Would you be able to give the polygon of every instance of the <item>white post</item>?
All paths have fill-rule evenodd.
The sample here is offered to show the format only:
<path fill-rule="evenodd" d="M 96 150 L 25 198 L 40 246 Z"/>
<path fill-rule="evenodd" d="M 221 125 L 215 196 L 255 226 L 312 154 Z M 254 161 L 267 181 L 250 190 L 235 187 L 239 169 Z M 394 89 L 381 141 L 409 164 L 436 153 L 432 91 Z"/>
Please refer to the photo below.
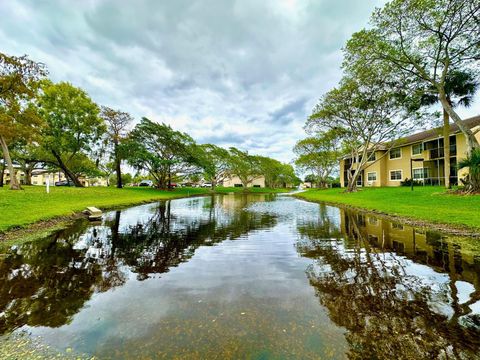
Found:
<path fill-rule="evenodd" d="M 50 174 L 47 175 L 46 188 L 46 192 L 49 193 L 50 189 Z"/>

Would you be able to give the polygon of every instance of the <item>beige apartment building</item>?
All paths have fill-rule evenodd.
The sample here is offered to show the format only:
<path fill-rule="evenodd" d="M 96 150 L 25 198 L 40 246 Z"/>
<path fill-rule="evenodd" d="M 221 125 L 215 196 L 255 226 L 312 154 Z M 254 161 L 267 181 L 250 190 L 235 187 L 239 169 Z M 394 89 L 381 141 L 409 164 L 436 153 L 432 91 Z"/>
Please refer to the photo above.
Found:
<path fill-rule="evenodd" d="M 422 182 L 426 185 L 444 185 L 444 141 L 442 128 L 436 128 L 411 135 L 394 142 L 395 146 L 390 149 L 379 149 L 370 155 L 370 160 L 362 171 L 357 181 L 358 186 L 374 187 L 387 186 L 399 186 L 402 181 L 413 178 L 414 180 Z M 466 138 L 460 131 L 457 125 L 452 124 L 450 135 L 450 184 L 457 184 L 469 172 L 465 169 L 457 170 L 457 162 L 466 156 L 467 150 Z M 340 178 L 341 186 L 346 187 L 348 180 L 348 172 L 356 168 L 355 160 L 348 156 L 340 159 Z M 464 120 L 464 124 L 474 131 L 480 127 L 480 115 Z M 480 132 L 475 135 L 480 142 Z"/>
<path fill-rule="evenodd" d="M 67 180 L 63 172 L 55 171 L 56 172 L 43 169 L 37 169 L 32 171 L 31 181 L 32 185 L 47 185 L 47 179 L 49 178 L 50 185 L 54 186 L 56 182 Z M 87 187 L 92 186 L 107 186 L 107 179 L 100 177 L 94 178 L 90 178 L 80 177 L 79 179 L 83 186 Z M 25 184 L 25 176 L 24 172 L 17 168 L 16 171 L 16 175 L 18 180 L 21 184 Z M 7 185 L 10 181 L 10 177 L 8 169 L 6 169 L 4 175 L 4 180 Z"/>
<path fill-rule="evenodd" d="M 239 177 L 235 176 L 233 176 L 233 177 L 225 179 L 223 182 L 223 186 L 226 187 L 242 187 L 242 183 Z M 247 187 L 259 187 L 264 188 L 265 186 L 265 178 L 264 176 L 260 176 L 249 183 Z"/>

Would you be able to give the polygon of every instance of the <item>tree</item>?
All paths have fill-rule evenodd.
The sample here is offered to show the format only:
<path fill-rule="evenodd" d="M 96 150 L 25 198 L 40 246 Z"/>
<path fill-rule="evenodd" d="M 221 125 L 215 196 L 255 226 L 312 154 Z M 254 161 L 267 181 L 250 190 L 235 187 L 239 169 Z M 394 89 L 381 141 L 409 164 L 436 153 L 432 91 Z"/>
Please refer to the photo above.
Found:
<path fill-rule="evenodd" d="M 466 183 L 466 192 L 478 192 L 480 188 L 480 149 L 474 149 L 466 158 L 459 161 L 458 165 L 458 169 L 469 168 L 469 172 L 468 177 Z"/>
<path fill-rule="evenodd" d="M 341 133 L 336 129 L 332 129 L 325 132 L 321 132 L 316 136 L 308 137 L 302 140 L 298 141 L 293 150 L 296 155 L 295 164 L 302 172 L 310 172 L 314 175 L 316 183 L 318 187 L 326 187 L 330 176 L 337 166 L 341 152 Z"/>
<path fill-rule="evenodd" d="M 474 77 L 472 72 L 453 71 L 446 77 L 445 89 L 447 100 L 449 104 L 452 108 L 461 105 L 469 107 L 473 101 L 474 96 L 478 88 L 479 84 Z M 448 112 L 443 108 L 443 125 L 444 147 L 444 163 L 445 185 L 447 189 L 451 189 L 450 180 L 450 118 Z M 422 103 L 426 105 L 434 105 L 439 99 L 435 89 L 427 88 L 422 95 L 423 95 Z"/>
<path fill-rule="evenodd" d="M 23 140 L 18 140 L 13 146 L 11 153 L 13 158 L 19 165 L 24 174 L 24 185 L 31 185 L 32 174 L 35 169 L 42 164 L 41 157 L 41 150 L 37 143 L 27 143 Z"/>
<path fill-rule="evenodd" d="M 363 30 L 353 35 L 347 46 L 349 56 L 360 66 L 373 67 L 383 64 L 389 64 L 400 80 L 408 78 L 435 89 L 437 96 L 446 112 L 466 137 L 469 151 L 480 146 L 471 129 L 464 125 L 461 119 L 449 102 L 447 89 L 448 79 L 454 71 L 477 73 L 480 56 L 480 38 L 477 33 L 480 26 L 480 0 L 393 0 L 373 14 L 372 21 L 373 29 Z"/>
<path fill-rule="evenodd" d="M 395 145 L 393 140 L 406 133 L 412 128 L 408 121 L 411 115 L 408 109 L 410 100 L 399 89 L 393 88 L 390 80 L 377 69 L 363 69 L 346 75 L 342 80 L 339 86 L 324 95 L 314 109 L 312 114 L 307 122 L 307 128 L 311 131 L 333 131 L 342 136 L 343 141 L 352 160 L 350 168 L 347 174 L 348 183 L 347 188 L 348 192 L 356 191 L 357 180 L 363 170 L 373 154 L 380 149 L 387 150 Z"/>
<path fill-rule="evenodd" d="M 20 57 L 10 56 L 0 53 L 0 146 L 2 150 L 4 160 L 8 166 L 10 177 L 10 189 L 17 190 L 21 188 L 18 182 L 12 160 L 10 154 L 9 146 L 18 139 L 23 139 L 28 142 L 35 136 L 42 125 L 41 119 L 37 114 L 33 105 L 36 95 L 38 81 L 45 76 L 47 72 L 43 64 L 37 63 L 29 59 L 26 55 Z"/>
<path fill-rule="evenodd" d="M 288 186 L 297 186 L 301 183 L 301 179 L 296 175 L 294 167 L 290 164 L 283 163 L 282 162 L 274 182 L 274 187 L 280 187 L 284 188 Z"/>
<path fill-rule="evenodd" d="M 185 173 L 191 170 L 196 164 L 196 159 L 193 153 L 195 146 L 194 140 L 188 134 L 173 130 L 169 125 L 156 123 L 146 118 L 142 118 L 141 122 L 136 125 L 123 146 L 123 150 L 127 156 L 127 162 L 138 170 L 146 170 L 155 180 L 157 187 L 163 189 L 170 187 L 172 175 L 179 173 Z"/>
<path fill-rule="evenodd" d="M 317 178 L 314 174 L 309 174 L 305 176 L 304 181 L 304 182 L 311 183 L 312 185 L 312 187 L 315 182 L 316 184 Z"/>
<path fill-rule="evenodd" d="M 121 162 L 122 158 L 120 151 L 120 142 L 126 138 L 127 130 L 128 125 L 133 122 L 133 118 L 130 114 L 104 106 L 102 106 L 100 116 L 103 118 L 107 125 L 107 140 L 112 143 L 112 147 L 111 157 L 115 167 L 116 177 L 116 184 L 117 188 L 122 188 Z"/>
<path fill-rule="evenodd" d="M 258 157 L 251 155 L 231 146 L 230 151 L 230 165 L 231 175 L 238 177 L 242 183 L 242 185 L 246 190 L 250 183 L 261 176 L 260 163 Z"/>
<path fill-rule="evenodd" d="M 265 183 L 266 187 L 274 188 L 281 187 L 285 187 L 289 184 L 293 184 L 298 183 L 297 177 L 293 168 L 290 164 L 285 164 L 275 159 L 269 158 L 270 157 L 257 156 L 259 164 L 260 173 L 265 177 Z"/>
<path fill-rule="evenodd" d="M 41 113 L 47 125 L 42 132 L 42 146 L 45 151 L 45 161 L 60 168 L 71 181 L 78 187 L 83 186 L 78 177 L 79 172 L 75 173 L 72 169 L 74 165 L 79 169 L 87 165 L 85 158 L 106 130 L 104 122 L 99 116 L 99 108 L 91 99 L 85 91 L 66 82 L 57 83 L 45 82 L 42 87 L 43 93 L 40 99 Z M 88 164 L 89 169 L 92 164 Z"/>
<path fill-rule="evenodd" d="M 218 184 L 223 182 L 230 174 L 230 155 L 228 150 L 222 148 L 212 144 L 204 144 L 199 146 L 198 155 L 200 159 L 199 161 L 204 171 L 205 180 L 209 181 L 212 185 L 213 190 Z"/>
<path fill-rule="evenodd" d="M 101 176 L 106 178 L 107 184 L 107 186 L 111 186 L 112 182 L 118 185 L 118 180 L 117 175 L 119 174 L 116 174 L 114 179 L 113 180 L 113 175 L 116 171 L 116 163 L 111 161 L 108 161 L 104 162 L 98 162 L 96 166 L 100 170 L 101 174 Z M 123 185 L 123 177 L 121 174 L 122 178 L 121 181 Z"/>

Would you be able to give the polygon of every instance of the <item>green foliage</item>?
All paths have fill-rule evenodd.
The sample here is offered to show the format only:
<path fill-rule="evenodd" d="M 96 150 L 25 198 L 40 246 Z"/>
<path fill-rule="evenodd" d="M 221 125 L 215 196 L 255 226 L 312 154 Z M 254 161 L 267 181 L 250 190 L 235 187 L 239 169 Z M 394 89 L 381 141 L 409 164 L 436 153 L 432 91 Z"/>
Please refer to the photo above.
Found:
<path fill-rule="evenodd" d="M 43 93 L 40 99 L 40 112 L 45 121 L 47 126 L 43 129 L 41 145 L 45 151 L 44 156 L 46 161 L 53 164 L 63 170 L 66 175 L 74 182 L 76 186 L 81 186 L 77 175 L 82 169 L 91 168 L 87 158 L 92 149 L 106 130 L 104 122 L 99 116 L 99 111 L 98 107 L 83 90 L 65 82 L 55 84 L 45 81 L 42 87 Z"/>
<path fill-rule="evenodd" d="M 250 183 L 254 180 L 262 176 L 262 173 L 259 158 L 231 146 L 230 151 L 230 171 L 233 176 L 238 176 L 238 177 L 242 183 L 243 188 L 247 188 Z"/>
<path fill-rule="evenodd" d="M 13 142 L 20 140 L 29 143 L 34 140 L 39 130 L 43 125 L 42 120 L 37 113 L 35 103 L 36 94 L 39 80 L 44 77 L 47 73 L 43 65 L 30 60 L 27 56 L 17 57 L 10 56 L 0 53 L 0 147 L 11 174 L 15 172 L 10 154 L 9 148 Z M 20 188 L 15 176 L 11 176 L 11 181 L 10 188 L 16 190 Z"/>
<path fill-rule="evenodd" d="M 392 90 L 391 83 L 387 75 L 372 69 L 364 70 L 345 75 L 339 86 L 324 95 L 314 109 L 306 125 L 310 131 L 324 133 L 327 145 L 330 137 L 343 143 L 351 158 L 357 159 L 357 167 L 350 170 L 351 175 L 348 179 L 348 191 L 354 191 L 356 187 L 356 180 L 368 161 L 368 154 L 384 147 L 388 143 L 392 144 L 393 140 L 411 131 L 412 125 L 408 120 L 413 116 L 418 116 L 409 112 L 408 100 Z"/>
<path fill-rule="evenodd" d="M 396 83 L 408 88 L 412 85 L 418 89 L 427 89 L 437 96 L 445 110 L 466 136 L 470 148 L 479 146 L 471 130 L 463 125 L 460 118 L 449 102 L 447 96 L 449 91 L 448 82 L 456 73 L 478 75 L 478 61 L 480 57 L 480 40 L 478 33 L 480 22 L 480 6 L 478 0 L 393 0 L 374 13 L 371 20 L 372 26 L 369 30 L 363 30 L 353 35 L 346 47 L 346 68 L 351 68 L 350 64 L 357 68 L 385 68 Z"/>
<path fill-rule="evenodd" d="M 127 160 L 129 164 L 138 170 L 146 170 L 155 180 L 157 187 L 165 189 L 168 185 L 169 180 L 174 175 L 178 173 L 187 173 L 197 166 L 197 159 L 194 154 L 195 146 L 194 140 L 187 134 L 174 130 L 169 126 L 165 124 L 158 124 L 146 118 L 142 118 L 141 122 L 137 125 L 131 133 L 127 141 L 122 145 L 124 153 L 127 154 Z"/>
<path fill-rule="evenodd" d="M 258 156 L 257 159 L 258 159 L 260 171 L 265 178 L 266 187 L 275 188 L 285 188 L 283 187 L 298 185 L 300 181 L 296 175 L 293 167 L 289 164 L 284 164 L 277 160 L 268 157 Z"/>
<path fill-rule="evenodd" d="M 333 129 L 323 132 L 319 132 L 316 136 L 308 137 L 297 142 L 293 150 L 296 155 L 295 164 L 302 172 L 312 172 L 311 183 L 317 183 L 321 188 L 326 185 L 329 177 L 338 165 L 338 160 L 341 155 L 341 134 L 337 129 Z"/>
<path fill-rule="evenodd" d="M 120 143 L 126 139 L 127 135 L 127 128 L 134 120 L 130 114 L 104 106 L 102 106 L 100 116 L 105 122 L 107 126 L 107 130 L 104 139 L 101 150 L 103 153 L 106 149 L 107 160 L 104 156 L 100 156 L 104 170 L 109 170 L 111 169 L 116 172 L 116 185 L 120 189 L 123 185 L 121 170 L 121 162 L 125 159 L 125 154 L 122 154 Z M 108 160 L 112 162 L 110 164 Z"/>
<path fill-rule="evenodd" d="M 134 182 L 134 178 L 133 178 L 132 174 L 128 173 L 123 173 L 121 174 L 122 180 L 122 184 L 126 185 L 130 184 Z M 108 178 L 109 187 L 110 186 L 116 186 L 116 183 L 117 179 L 116 174 L 110 174 Z"/>
<path fill-rule="evenodd" d="M 470 192 L 480 192 L 480 149 L 475 149 L 466 157 L 468 158 L 463 159 L 458 162 L 458 169 L 469 168 L 469 173 L 467 179 L 465 180 L 466 190 Z"/>
<path fill-rule="evenodd" d="M 407 178 L 405 180 L 400 182 L 400 185 L 404 187 L 411 187 L 413 181 L 413 186 L 422 186 L 424 182 L 420 181 Z"/>
<path fill-rule="evenodd" d="M 205 180 L 211 183 L 213 188 L 227 178 L 230 173 L 230 164 L 231 158 L 230 154 L 227 150 L 212 144 L 205 144 L 197 147 L 195 152 L 199 165 L 203 168 Z"/>
<path fill-rule="evenodd" d="M 29 139 L 36 134 L 42 122 L 35 110 L 34 102 L 37 94 L 39 80 L 46 76 L 47 72 L 44 66 L 31 60 L 26 56 L 19 57 L 9 56 L 0 52 L 0 135 L 8 144 L 17 139 Z"/>

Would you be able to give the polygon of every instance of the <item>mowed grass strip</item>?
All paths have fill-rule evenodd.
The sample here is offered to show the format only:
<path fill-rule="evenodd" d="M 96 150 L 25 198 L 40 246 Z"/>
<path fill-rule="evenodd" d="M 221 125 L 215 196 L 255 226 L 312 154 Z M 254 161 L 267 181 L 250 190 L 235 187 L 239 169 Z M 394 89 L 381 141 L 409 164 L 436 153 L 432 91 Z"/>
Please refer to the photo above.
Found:
<path fill-rule="evenodd" d="M 413 192 L 407 187 L 364 188 L 354 193 L 345 193 L 343 189 L 336 188 L 330 189 L 311 189 L 296 196 L 311 201 L 321 201 L 348 205 L 398 216 L 435 223 L 450 224 L 460 226 L 466 226 L 471 228 L 480 229 L 480 195 L 470 195 L 466 196 L 446 193 L 445 188 L 426 186 L 424 187 L 415 187 Z"/>
<path fill-rule="evenodd" d="M 84 209 L 88 206 L 94 206 L 102 209 L 136 204 L 151 201 L 177 198 L 208 193 L 208 189 L 196 188 L 181 188 L 170 191 L 165 191 L 149 188 L 127 188 L 119 189 L 111 187 L 92 187 L 86 188 L 64 187 L 51 187 L 48 195 L 44 186 L 24 186 L 24 190 L 12 191 L 6 187 L 0 188 L 0 232 L 4 232 L 10 229 L 23 227 L 38 221 L 51 219 L 55 217 L 71 215 Z"/>

